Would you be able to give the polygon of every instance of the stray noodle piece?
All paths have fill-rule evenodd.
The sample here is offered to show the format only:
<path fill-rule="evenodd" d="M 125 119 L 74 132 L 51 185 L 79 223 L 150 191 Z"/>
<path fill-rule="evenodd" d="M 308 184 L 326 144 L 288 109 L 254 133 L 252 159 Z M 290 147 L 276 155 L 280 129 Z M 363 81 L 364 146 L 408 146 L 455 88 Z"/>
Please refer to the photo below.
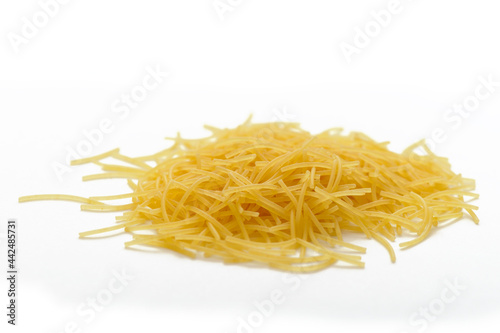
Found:
<path fill-rule="evenodd" d="M 313 136 L 295 123 L 252 123 L 250 119 L 232 130 L 205 126 L 213 135 L 200 139 L 168 138 L 174 142 L 171 147 L 152 155 L 134 158 L 121 155 L 118 149 L 93 157 L 72 161 L 73 165 L 92 163 L 102 167 L 103 173 L 82 177 L 84 181 L 112 178 L 124 178 L 133 192 L 87 198 L 70 195 L 32 195 L 19 198 L 19 202 L 39 200 L 66 200 L 80 202 L 83 211 L 123 212 L 112 226 L 80 233 L 81 238 L 122 229 L 134 238 L 125 243 L 125 247 L 146 245 L 161 247 L 195 258 L 200 253 L 207 257 L 217 257 L 227 263 L 260 262 L 275 268 L 297 272 L 309 272 L 323 269 L 339 262 L 357 267 L 365 267 L 359 254 L 366 253 L 365 248 L 346 241 L 346 235 L 358 235 L 377 241 L 389 251 L 391 261 L 395 262 L 395 253 L 390 243 L 403 234 L 414 238 L 398 244 L 403 248 L 414 246 L 425 240 L 440 223 L 463 217 L 466 212 L 477 225 L 479 221 L 474 211 L 479 208 L 465 201 L 464 197 L 479 198 L 474 192 L 475 182 L 452 172 L 447 159 L 433 155 L 422 140 L 399 154 L 389 151 L 386 142 L 378 143 L 361 133 L 341 134 L 341 129 L 335 128 Z M 101 163 L 105 159 L 114 159 L 123 163 L 119 165 Z M 105 201 L 128 200 L 128 204 L 112 205 Z M 422 146 L 428 155 L 417 155 L 413 150 Z"/>

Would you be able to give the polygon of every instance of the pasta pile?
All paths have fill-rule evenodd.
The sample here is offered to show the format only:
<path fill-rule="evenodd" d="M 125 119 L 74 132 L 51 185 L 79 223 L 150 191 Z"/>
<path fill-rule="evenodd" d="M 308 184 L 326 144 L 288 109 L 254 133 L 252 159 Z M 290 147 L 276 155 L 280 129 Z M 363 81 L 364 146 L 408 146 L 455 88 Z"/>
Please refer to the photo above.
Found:
<path fill-rule="evenodd" d="M 118 149 L 93 157 L 76 160 L 72 164 L 94 163 L 101 167 L 104 173 L 84 176 L 83 181 L 110 178 L 124 178 L 133 191 L 124 194 L 85 198 L 67 195 L 37 195 L 21 197 L 20 202 L 36 200 L 70 200 L 82 203 L 81 208 L 86 211 L 125 211 L 116 217 L 117 225 L 80 233 L 81 237 L 122 229 L 134 238 L 125 243 L 126 247 L 141 245 L 163 247 L 193 258 L 201 253 L 206 257 L 216 257 L 227 263 L 260 262 L 278 269 L 300 272 L 317 271 L 338 262 L 349 265 L 365 267 L 360 255 L 367 249 L 348 241 L 361 237 L 378 241 L 387 249 L 394 263 L 395 254 L 390 242 L 394 242 L 397 236 L 412 236 L 411 240 L 399 243 L 400 247 L 407 248 L 421 243 L 439 223 L 460 218 L 467 212 L 475 223 L 480 222 L 474 212 L 479 208 L 465 201 L 464 197 L 479 198 L 474 192 L 475 182 L 451 171 L 447 159 L 434 155 L 421 140 L 400 154 L 388 151 L 387 142 L 378 143 L 361 133 L 355 132 L 343 136 L 341 129 L 331 129 L 314 136 L 295 123 L 253 123 L 249 120 L 234 129 L 222 129 L 206 126 L 213 135 L 200 139 L 170 138 L 174 145 L 153 155 L 133 158 L 122 155 Z M 103 202 L 129 198 L 130 204 L 113 205 Z M 418 155 L 413 152 L 420 146 L 427 151 L 427 155 Z M 112 158 L 122 162 L 117 165 L 101 162 Z"/>

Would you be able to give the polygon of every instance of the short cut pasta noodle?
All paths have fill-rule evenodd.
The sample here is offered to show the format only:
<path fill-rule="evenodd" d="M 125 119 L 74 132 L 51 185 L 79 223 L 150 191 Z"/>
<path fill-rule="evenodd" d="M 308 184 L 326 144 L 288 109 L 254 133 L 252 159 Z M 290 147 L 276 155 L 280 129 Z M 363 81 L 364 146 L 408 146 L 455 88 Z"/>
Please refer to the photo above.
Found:
<path fill-rule="evenodd" d="M 82 238 L 122 229 L 133 237 L 124 246 L 152 246 L 165 248 L 195 259 L 200 253 L 205 257 L 216 257 L 227 263 L 259 262 L 278 269 L 299 272 L 309 272 L 323 269 L 337 263 L 359 267 L 365 267 L 361 256 L 367 248 L 354 244 L 359 237 L 375 240 L 388 250 L 391 260 L 395 262 L 395 253 L 392 245 L 400 235 L 411 239 L 399 243 L 399 247 L 406 248 L 417 245 L 427 238 L 435 227 L 444 222 L 462 218 L 466 212 L 476 224 L 480 221 L 474 212 L 478 207 L 469 203 L 465 198 L 477 199 L 474 181 L 453 172 L 446 158 L 436 156 L 420 141 L 399 154 L 387 149 L 388 142 L 378 143 L 362 133 L 354 132 L 344 135 L 339 128 L 330 129 L 313 136 L 295 123 L 252 123 L 251 118 L 234 129 L 222 129 L 206 126 L 213 134 L 203 139 L 166 138 L 174 142 L 170 147 L 155 154 L 133 158 L 121 154 L 118 149 L 93 157 L 72 161 L 73 165 L 95 163 L 105 172 L 82 177 L 84 181 L 112 178 L 123 178 L 132 190 L 128 193 L 86 198 L 70 195 L 35 195 L 20 197 L 19 202 L 38 200 L 67 200 L 81 203 L 81 210 L 103 212 L 121 212 L 114 225 L 80 233 Z M 422 146 L 428 154 L 419 156 L 414 151 Z M 115 200 L 129 200 L 127 204 L 111 204 Z M 103 163 L 109 159 L 118 160 L 118 164 Z"/>

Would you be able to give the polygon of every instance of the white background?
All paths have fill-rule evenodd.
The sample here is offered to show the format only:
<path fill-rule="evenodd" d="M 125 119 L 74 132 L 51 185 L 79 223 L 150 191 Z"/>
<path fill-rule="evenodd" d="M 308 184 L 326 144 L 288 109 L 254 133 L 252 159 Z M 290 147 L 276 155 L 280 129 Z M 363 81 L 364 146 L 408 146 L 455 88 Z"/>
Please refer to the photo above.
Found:
<path fill-rule="evenodd" d="M 494 1 L 400 1 L 399 12 L 347 61 L 341 49 L 342 42 L 354 45 L 358 29 L 373 26 L 372 12 L 387 9 L 390 1 L 288 1 L 226 0 L 232 7 L 220 17 L 211 0 L 195 1 L 76 1 L 61 5 L 45 26 L 14 48 L 11 36 L 22 36 L 25 16 L 30 22 L 42 9 L 36 0 L 1 2 L 0 7 L 0 125 L 2 249 L 0 259 L 5 270 L 5 221 L 13 217 L 19 220 L 19 325 L 14 328 L 6 324 L 7 281 L 0 282 L 1 325 L 11 332 L 71 332 L 71 322 L 76 322 L 78 332 L 238 332 L 239 319 L 264 318 L 261 323 L 240 332 L 369 331 L 391 332 L 498 331 L 500 288 L 498 284 L 499 268 L 498 161 L 500 85 L 468 115 L 452 122 L 443 118 L 451 107 L 473 99 L 482 76 L 500 82 L 499 9 Z M 113 224 L 113 214 L 81 213 L 77 203 L 55 202 L 17 203 L 18 196 L 42 193 L 63 193 L 81 195 L 122 193 L 126 188 L 121 180 L 81 183 L 81 176 L 98 171 L 90 166 L 74 167 L 59 179 L 52 166 L 65 162 L 68 149 L 76 149 L 86 138 L 82 132 L 96 130 L 103 119 L 109 119 L 113 129 L 91 148 L 92 155 L 120 146 L 129 155 L 149 154 L 168 146 L 163 138 L 179 131 L 190 138 L 205 135 L 203 123 L 223 127 L 241 124 L 252 112 L 256 121 L 296 120 L 312 133 L 336 126 L 364 132 L 380 141 L 391 140 L 390 148 L 397 151 L 422 138 L 429 138 L 441 128 L 444 138 L 433 150 L 450 158 L 454 170 L 477 180 L 481 221 L 478 227 L 468 218 L 434 232 L 425 243 L 406 251 L 396 251 L 397 263 L 391 264 L 384 248 L 373 242 L 357 242 L 368 247 L 365 270 L 333 267 L 307 276 L 305 280 L 263 267 L 227 266 L 217 262 L 185 259 L 169 252 L 125 250 L 122 243 L 131 237 L 125 234 L 98 240 L 78 240 L 78 232 Z M 127 115 L 113 112 L 113 104 L 141 84 L 149 67 L 169 72 L 169 76 Z M 76 312 L 92 298 L 105 294 L 114 272 L 123 271 L 135 277 L 99 312 L 84 317 Z M 438 306 L 449 281 L 465 288 L 431 320 L 411 322 L 420 309 Z M 269 301 L 272 290 L 283 291 L 285 299 L 269 316 L 256 315 L 255 302 Z"/>

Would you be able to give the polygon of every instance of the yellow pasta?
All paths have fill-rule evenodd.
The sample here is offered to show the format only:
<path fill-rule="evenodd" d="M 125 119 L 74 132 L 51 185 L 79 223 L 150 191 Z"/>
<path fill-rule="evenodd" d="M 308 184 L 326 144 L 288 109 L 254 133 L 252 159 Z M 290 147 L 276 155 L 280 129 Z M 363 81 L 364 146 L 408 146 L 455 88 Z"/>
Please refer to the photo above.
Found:
<path fill-rule="evenodd" d="M 360 133 L 342 134 L 342 129 L 334 128 L 313 136 L 295 123 L 253 123 L 249 120 L 234 129 L 221 129 L 206 125 L 213 135 L 201 139 L 184 139 L 178 133 L 170 147 L 155 154 L 135 158 L 122 155 L 117 149 L 92 157 L 72 161 L 72 165 L 94 163 L 104 172 L 82 177 L 84 181 L 114 178 L 124 178 L 133 192 L 86 198 L 62 194 L 31 195 L 19 198 L 19 202 L 39 200 L 63 200 L 79 202 L 85 211 L 121 212 L 114 225 L 80 233 L 82 238 L 122 229 L 133 237 L 124 246 L 154 246 L 168 249 L 195 259 L 200 253 L 207 257 L 217 257 L 226 263 L 260 262 L 274 268 L 298 272 L 311 272 L 341 263 L 358 267 L 365 267 L 360 254 L 366 253 L 366 248 L 346 241 L 346 235 L 355 242 L 355 237 L 372 239 L 388 249 L 391 261 L 396 261 L 392 243 L 404 234 L 406 240 L 398 245 L 403 248 L 418 245 L 431 234 L 431 229 L 446 221 L 462 218 L 466 213 L 476 224 L 480 221 L 473 211 L 479 209 L 463 198 L 477 199 L 474 181 L 453 172 L 447 160 L 432 153 L 422 140 L 409 147 L 400 155 L 387 149 L 387 142 L 379 143 Z M 102 163 L 104 159 L 115 159 L 122 164 Z M 415 150 L 421 146 L 427 155 L 416 155 Z M 129 200 L 124 204 L 105 203 L 113 200 Z"/>

